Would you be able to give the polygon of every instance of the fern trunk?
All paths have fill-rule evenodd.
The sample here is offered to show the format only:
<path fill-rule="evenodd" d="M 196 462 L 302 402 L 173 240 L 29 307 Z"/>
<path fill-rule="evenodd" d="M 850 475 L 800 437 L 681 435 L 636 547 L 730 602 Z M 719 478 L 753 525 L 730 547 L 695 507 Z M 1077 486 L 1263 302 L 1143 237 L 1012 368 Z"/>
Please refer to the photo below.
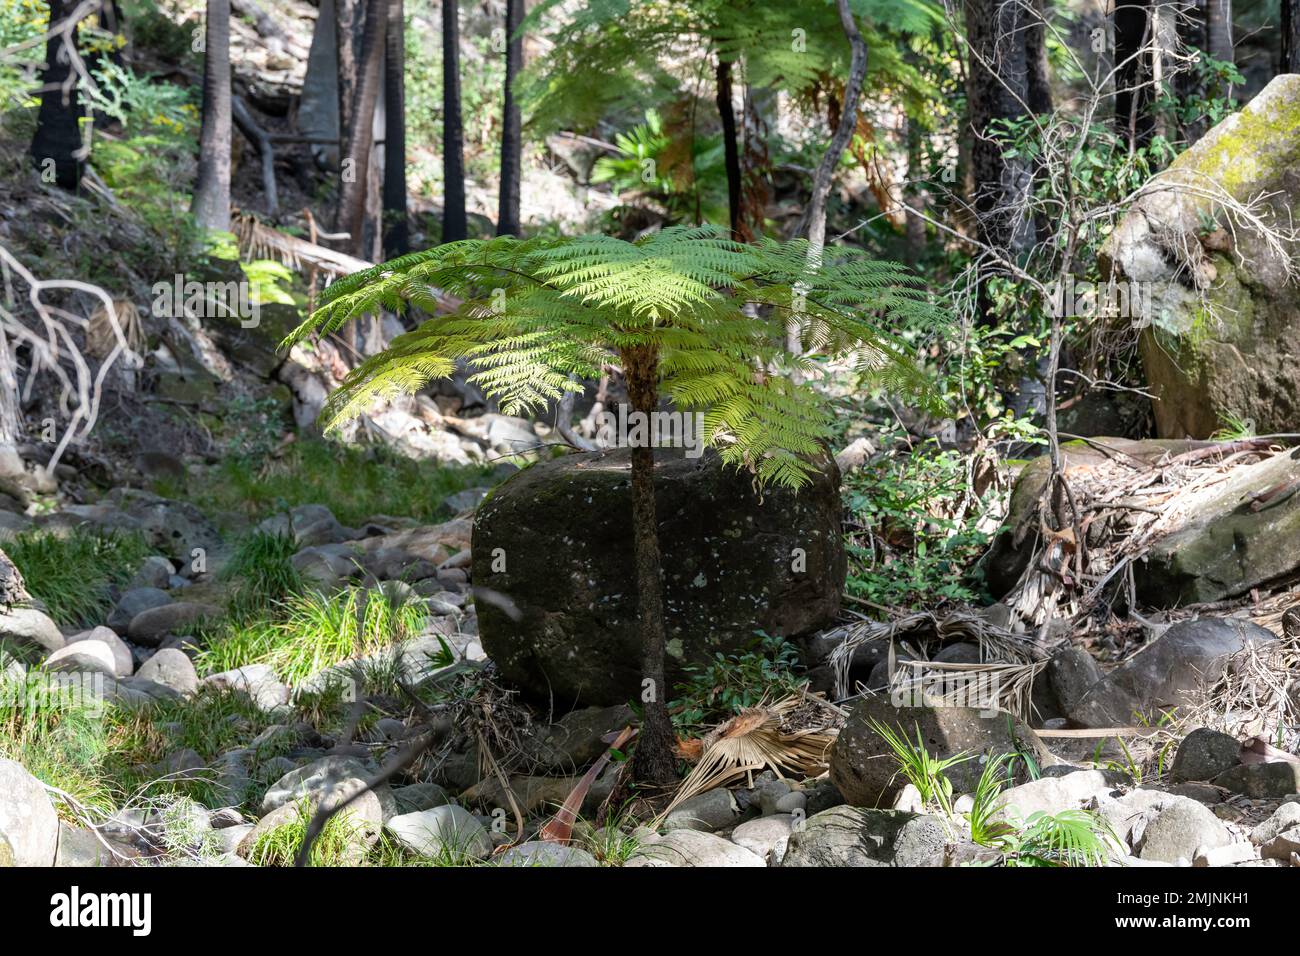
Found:
<path fill-rule="evenodd" d="M 665 667 L 666 638 L 662 590 L 662 576 L 653 475 L 654 465 L 653 450 L 648 443 L 631 448 L 631 487 L 635 565 L 640 637 L 642 651 L 643 715 L 633 766 L 633 775 L 638 782 L 666 786 L 676 781 L 674 749 L 675 738 L 668 712 Z M 650 348 L 642 347 L 625 352 L 623 359 L 630 401 L 636 411 L 651 415 L 658 403 L 658 378 L 657 353 Z"/>
<path fill-rule="evenodd" d="M 737 138 L 737 126 L 732 93 L 732 63 L 719 59 L 715 68 L 716 90 L 716 101 L 721 121 L 728 197 L 729 221 L 733 238 L 737 238 L 740 229 L 741 181 L 741 172 Z"/>
<path fill-rule="evenodd" d="M 383 197 L 383 245 L 385 256 L 395 258 L 410 251 L 406 187 L 404 57 L 404 0 L 388 0 L 384 87 L 385 107 L 385 127 Z"/>

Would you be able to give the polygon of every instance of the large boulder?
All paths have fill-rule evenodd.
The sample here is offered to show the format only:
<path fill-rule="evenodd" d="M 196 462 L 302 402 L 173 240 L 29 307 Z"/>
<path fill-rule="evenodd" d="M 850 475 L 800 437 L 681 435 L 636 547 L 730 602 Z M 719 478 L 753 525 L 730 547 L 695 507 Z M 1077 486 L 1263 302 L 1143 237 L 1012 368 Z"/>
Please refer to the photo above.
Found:
<path fill-rule="evenodd" d="M 1228 658 L 1249 645 L 1276 641 L 1272 633 L 1256 624 L 1236 619 L 1200 618 L 1175 624 L 1159 637 L 1112 670 L 1100 681 L 1093 685 L 1068 716 L 1071 722 L 1082 727 L 1105 727 L 1131 724 L 1137 715 L 1149 716 L 1156 711 L 1187 706 L 1204 684 L 1214 684 L 1222 675 Z"/>
<path fill-rule="evenodd" d="M 1157 398 L 1153 406 L 1160 435 L 1208 437 L 1231 415 L 1252 420 L 1260 433 L 1289 432 L 1300 416 L 1300 299 L 1289 281 L 1284 260 L 1298 250 L 1268 243 L 1261 233 L 1225 215 L 1222 199 L 1245 202 L 1264 193 L 1275 224 L 1283 229 L 1300 211 L 1300 75 L 1276 76 L 1248 105 L 1213 128 L 1152 181 L 1117 226 L 1103 250 L 1103 264 L 1110 263 L 1119 278 L 1138 283 L 1151 324 L 1141 334 L 1140 346 L 1149 385 Z"/>
<path fill-rule="evenodd" d="M 1138 597 L 1143 604 L 1154 607 L 1174 607 L 1195 603 L 1211 603 L 1246 594 L 1250 590 L 1300 570 L 1300 495 L 1284 496 L 1262 508 L 1253 508 L 1249 495 L 1276 488 L 1294 487 L 1300 480 L 1300 461 L 1291 454 L 1278 454 L 1251 464 L 1238 465 L 1225 475 L 1224 480 L 1193 494 L 1179 496 L 1177 518 L 1169 532 L 1153 543 L 1141 562 L 1134 565 Z M 1300 324 L 1300 306 L 1295 317 Z"/>
<path fill-rule="evenodd" d="M 869 694 L 855 705 L 831 750 L 830 778 L 848 803 L 860 807 L 877 807 L 889 804 L 906 783 L 891 748 L 875 727 L 879 724 L 915 743 L 918 731 L 927 751 L 936 758 L 949 758 L 965 752 L 973 758 L 948 768 L 945 772 L 956 793 L 973 791 L 982 771 L 981 755 L 1030 753 L 1041 768 L 1057 762 L 1032 729 L 1008 713 L 961 707 L 896 707 L 886 695 Z"/>
<path fill-rule="evenodd" d="M 39 782 L 18 763 L 0 758 L 0 866 L 39 866 L 46 867 L 54 865 L 59 835 L 59 825 L 57 815 L 46 792 Z"/>
<path fill-rule="evenodd" d="M 641 654 L 632 542 L 629 450 L 619 449 L 566 456 L 528 468 L 502 484 L 478 507 L 473 529 L 473 570 L 482 645 L 507 678 L 535 696 L 565 703 L 614 704 L 639 694 Z M 712 452 L 693 459 L 666 450 L 656 453 L 655 480 L 659 544 L 662 551 L 669 682 L 681 676 L 683 666 L 751 647 L 757 630 L 790 637 L 833 623 L 839 608 L 846 565 L 840 529 L 839 473 L 831 460 L 797 493 L 776 488 L 757 495 L 749 475 L 724 466 Z"/>

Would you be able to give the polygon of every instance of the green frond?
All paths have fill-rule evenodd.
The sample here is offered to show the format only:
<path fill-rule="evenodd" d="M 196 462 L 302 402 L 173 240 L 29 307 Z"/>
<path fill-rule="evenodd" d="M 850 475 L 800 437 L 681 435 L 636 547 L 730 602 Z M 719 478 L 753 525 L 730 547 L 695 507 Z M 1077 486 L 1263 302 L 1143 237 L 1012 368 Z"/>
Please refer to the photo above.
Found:
<path fill-rule="evenodd" d="M 511 414 L 533 413 L 577 387 L 572 380 L 597 377 L 605 363 L 647 346 L 657 355 L 660 390 L 680 408 L 704 412 L 706 439 L 728 463 L 749 471 L 757 484 L 800 485 L 806 481 L 832 430 L 828 408 L 813 387 L 793 382 L 791 371 L 814 372 L 814 357 L 788 355 L 783 347 L 785 325 L 793 317 L 803 324 L 805 344 L 821 355 L 851 362 L 877 385 L 925 400 L 933 393 L 895 329 L 931 327 L 944 321 L 943 313 L 914 276 L 897 263 L 877 262 L 854 250 L 830 249 L 818 269 L 808 269 L 806 242 L 739 244 L 716 226 L 678 226 L 629 242 L 602 235 L 569 238 L 469 240 L 402 257 L 343 280 L 327 289 L 316 312 L 289 339 L 336 330 L 350 320 L 379 308 L 426 307 L 436 288 L 455 293 L 463 302 L 455 312 L 435 315 L 393 341 L 388 351 L 364 361 L 329 399 L 324 415 L 332 428 L 377 402 L 414 391 L 465 363 L 472 381 Z"/>

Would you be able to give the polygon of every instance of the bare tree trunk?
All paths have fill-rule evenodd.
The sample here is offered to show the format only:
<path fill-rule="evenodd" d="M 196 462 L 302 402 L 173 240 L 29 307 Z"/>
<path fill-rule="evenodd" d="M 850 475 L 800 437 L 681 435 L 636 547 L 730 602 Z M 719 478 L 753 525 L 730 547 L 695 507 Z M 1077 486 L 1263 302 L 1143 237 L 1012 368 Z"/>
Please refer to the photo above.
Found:
<path fill-rule="evenodd" d="M 336 226 L 337 231 L 349 233 L 348 248 L 353 254 L 364 258 L 365 203 L 373 142 L 374 113 L 380 87 L 380 67 L 383 56 L 387 21 L 387 0 L 368 0 L 365 11 L 365 20 L 361 58 L 358 64 L 357 80 L 349 124 L 343 127 L 343 151 L 341 155 L 341 178 Z"/>
<path fill-rule="evenodd" d="M 903 199 L 904 204 L 911 212 L 905 219 L 905 262 L 914 268 L 925 250 L 926 224 L 922 215 L 926 207 L 926 193 L 921 183 L 925 172 L 922 157 L 922 140 L 919 124 L 905 115 L 907 154 L 908 159 L 907 176 Z"/>
<path fill-rule="evenodd" d="M 737 136 L 737 126 L 733 103 L 732 66 L 730 62 L 719 59 L 715 66 L 716 103 L 721 121 L 728 197 L 729 222 L 732 238 L 740 238 L 741 175 Z"/>
<path fill-rule="evenodd" d="M 763 236 L 767 204 L 772 197 L 771 182 L 770 156 L 767 145 L 770 133 L 770 126 L 767 117 L 775 107 L 775 90 L 759 89 L 747 84 L 744 86 L 739 159 L 740 183 L 739 239 L 748 242 Z"/>
<path fill-rule="evenodd" d="M 404 0 L 388 0 L 384 84 L 385 108 L 385 127 L 382 229 L 384 257 L 391 258 L 406 254 L 410 246 L 407 207 L 405 125 L 404 48 Z"/>
<path fill-rule="evenodd" d="M 633 765 L 633 775 L 637 781 L 663 786 L 671 785 L 676 780 L 675 735 L 667 709 L 668 695 L 665 672 L 666 637 L 662 589 L 663 585 L 654 486 L 654 451 L 646 442 L 631 449 L 631 492 L 633 512 L 634 555 L 638 601 L 638 624 L 642 649 L 643 715 Z M 642 348 L 626 351 L 622 356 L 630 402 L 635 410 L 650 416 L 658 405 L 657 356 L 653 350 Z"/>
<path fill-rule="evenodd" d="M 1131 150 L 1146 144 L 1155 130 L 1151 111 L 1152 93 L 1149 48 L 1153 40 L 1153 20 L 1150 0 L 1125 0 L 1117 6 L 1114 18 L 1116 74 L 1115 109 L 1115 122 L 1117 130 L 1128 143 Z"/>
<path fill-rule="evenodd" d="M 815 171 L 809 204 L 804 217 L 808 241 L 807 260 L 809 269 L 814 271 L 821 266 L 826 235 L 827 205 L 835 170 L 856 129 L 858 104 L 867 69 L 868 51 L 847 0 L 835 0 L 841 24 L 851 46 L 850 72 L 845 86 L 838 124 L 830 142 Z M 796 355 L 802 352 L 801 323 L 795 318 L 787 325 L 786 336 L 787 351 Z"/>
<path fill-rule="evenodd" d="M 232 134 L 231 70 L 229 52 L 230 20 L 230 0 L 208 0 L 206 11 L 202 115 L 199 149 L 198 173 L 192 201 L 191 211 L 199 225 L 210 230 L 228 230 L 230 225 L 230 193 Z"/>
<path fill-rule="evenodd" d="M 340 145 L 340 162 L 343 158 L 342 145 L 352 125 L 352 118 L 356 103 L 356 88 L 358 84 L 358 36 L 361 20 L 364 15 L 364 0 L 334 0 L 334 20 L 337 72 L 338 126 Z"/>
<path fill-rule="evenodd" d="M 77 80 L 61 36 L 51 36 L 46 43 L 45 66 L 41 73 L 42 89 L 36 129 L 31 149 L 34 162 L 44 182 L 53 182 L 65 189 L 74 190 L 78 188 L 84 167 L 83 145 L 79 123 L 82 111 L 77 92 Z M 49 28 L 51 32 L 69 16 L 75 4 L 72 0 L 49 0 Z"/>
<path fill-rule="evenodd" d="M 524 0 L 506 0 L 506 66 L 501 145 L 499 197 L 497 235 L 520 235 L 522 158 L 521 113 L 514 86 L 523 65 L 523 37 L 518 33 L 524 16 Z"/>
<path fill-rule="evenodd" d="M 1232 0 L 1206 0 L 1206 19 L 1208 38 L 1208 54 L 1216 60 L 1235 63 L 1232 24 Z"/>
<path fill-rule="evenodd" d="M 467 239 L 468 230 L 465 206 L 465 193 L 459 63 L 459 45 L 458 0 L 442 0 L 443 40 L 444 122 L 444 201 L 443 242 Z"/>
<path fill-rule="evenodd" d="M 1281 30 L 1280 73 L 1300 73 L 1300 0 L 1281 0 Z"/>
<path fill-rule="evenodd" d="M 1002 146 L 989 135 L 994 120 L 1012 120 L 1024 115 L 1028 102 L 1028 83 L 1024 34 L 1026 14 L 1017 3 L 998 0 L 966 0 L 966 25 L 970 50 L 967 89 L 973 140 L 971 157 L 975 184 L 974 206 L 977 214 L 980 239 L 995 249 L 1022 250 L 1028 246 L 1029 232 L 1024 214 L 1030 175 L 1022 162 L 1005 158 Z"/>

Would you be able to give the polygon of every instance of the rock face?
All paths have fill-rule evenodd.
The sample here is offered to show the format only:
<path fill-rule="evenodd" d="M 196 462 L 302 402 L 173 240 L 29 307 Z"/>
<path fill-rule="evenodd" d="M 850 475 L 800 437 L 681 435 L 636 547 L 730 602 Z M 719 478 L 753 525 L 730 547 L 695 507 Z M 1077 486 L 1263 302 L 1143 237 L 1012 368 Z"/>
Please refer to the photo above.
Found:
<path fill-rule="evenodd" d="M 53 866 L 55 861 L 59 830 L 58 818 L 45 791 L 37 780 L 20 765 L 10 760 L 0 759 L 0 866 Z"/>
<path fill-rule="evenodd" d="M 1105 678 L 1093 685 L 1069 715 L 1071 722 L 1083 727 L 1102 727 L 1129 724 L 1137 714 L 1149 715 L 1156 710 L 1183 706 L 1203 682 L 1214 683 L 1222 674 L 1227 658 L 1249 644 L 1275 641 L 1271 632 L 1253 623 L 1232 619 L 1200 618 L 1180 622 L 1108 673 Z"/>
<path fill-rule="evenodd" d="M 1102 253 L 1122 279 L 1140 283 L 1153 323 L 1141 333 L 1141 350 L 1149 385 L 1158 398 L 1154 405 L 1159 434 L 1174 437 L 1208 437 L 1230 415 L 1252 419 L 1259 434 L 1291 431 L 1300 414 L 1300 300 L 1287 280 L 1283 256 L 1297 251 L 1271 248 L 1257 232 L 1244 228 L 1228 231 L 1216 194 L 1243 201 L 1262 193 L 1278 193 L 1268 201 L 1280 227 L 1300 211 L 1300 186 L 1295 171 L 1300 165 L 1300 74 L 1277 75 L 1245 108 L 1218 124 L 1157 177 L 1116 228 Z"/>
<path fill-rule="evenodd" d="M 918 729 L 929 754 L 942 759 L 965 751 L 975 758 L 951 767 L 945 772 L 956 793 L 973 791 L 981 773 L 980 754 L 1030 752 L 1041 768 L 1056 762 L 1033 730 L 1008 714 L 998 711 L 987 717 L 978 709 L 958 707 L 895 707 L 885 695 L 868 695 L 856 704 L 831 750 L 830 778 L 849 804 L 861 807 L 877 807 L 889 804 L 906 783 L 885 739 L 872 727 L 876 721 L 915 742 Z"/>
<path fill-rule="evenodd" d="M 569 704 L 619 704 L 639 693 L 641 652 L 637 635 L 637 606 L 632 549 L 629 451 L 621 449 L 568 456 L 528 468 L 504 483 L 479 506 L 473 530 L 473 570 L 483 647 L 508 679 L 534 695 Z M 831 463 L 797 494 L 772 488 L 761 499 L 752 491 L 749 476 L 723 466 L 712 453 L 692 460 L 664 450 L 656 460 L 655 481 L 667 625 L 669 681 L 681 675 L 682 665 L 750 647 L 759 628 L 771 635 L 796 635 L 831 623 L 839 608 L 846 563 L 841 537 L 838 469 Z"/>

